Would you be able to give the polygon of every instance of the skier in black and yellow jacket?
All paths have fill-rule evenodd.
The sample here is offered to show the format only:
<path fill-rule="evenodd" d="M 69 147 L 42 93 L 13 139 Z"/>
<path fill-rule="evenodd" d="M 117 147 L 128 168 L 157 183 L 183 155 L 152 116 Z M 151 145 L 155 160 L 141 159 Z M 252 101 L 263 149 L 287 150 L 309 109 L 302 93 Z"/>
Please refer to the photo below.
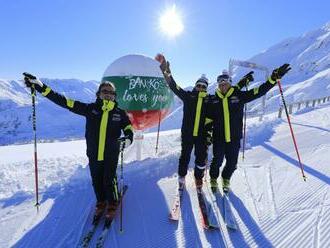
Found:
<path fill-rule="evenodd" d="M 115 99 L 116 96 L 115 87 L 111 82 L 102 82 L 100 85 L 96 94 L 97 100 L 93 103 L 85 103 L 67 98 L 54 91 L 34 76 L 24 72 L 24 78 L 25 84 L 29 87 L 33 87 L 44 96 L 58 105 L 67 109 L 76 114 L 85 116 L 86 120 L 86 124 L 85 135 L 87 147 L 87 156 L 89 160 L 89 165 L 93 186 L 97 201 L 95 215 L 95 219 L 104 211 L 108 203 L 109 212 L 117 203 L 119 195 L 117 184 L 117 179 L 116 172 L 118 161 L 120 146 L 118 139 L 123 131 L 126 138 L 124 142 L 126 147 L 132 143 L 133 139 L 133 131 L 131 123 L 125 111 L 119 108 Z"/>
<path fill-rule="evenodd" d="M 194 147 L 195 159 L 195 168 L 194 173 L 196 185 L 197 188 L 201 188 L 203 180 L 204 172 L 206 165 L 207 151 L 205 123 L 205 115 L 207 106 L 209 99 L 209 95 L 207 94 L 208 80 L 204 75 L 198 79 L 192 91 L 188 91 L 184 90 L 177 85 L 170 72 L 169 63 L 162 54 L 157 54 L 155 59 L 160 63 L 160 67 L 167 83 L 175 95 L 176 94 L 183 102 L 183 117 L 181 131 L 181 154 L 179 160 L 178 172 L 179 176 L 179 189 L 183 189 L 185 185 L 185 177 L 187 173 L 189 163 L 192 150 Z"/>
<path fill-rule="evenodd" d="M 247 91 L 241 91 L 237 88 L 231 86 L 231 77 L 227 74 L 219 75 L 217 79 L 218 87 L 210 102 L 210 107 L 207 115 L 213 122 L 213 158 L 210 167 L 210 181 L 212 190 L 217 190 L 217 179 L 219 175 L 219 169 L 222 164 L 224 158 L 226 158 L 226 164 L 221 174 L 222 178 L 222 185 L 224 192 L 228 192 L 230 188 L 230 180 L 233 173 L 236 169 L 240 145 L 240 141 L 242 137 L 243 115 L 244 104 L 252 101 L 264 95 L 272 88 L 276 85 L 277 80 L 281 79 L 290 69 L 289 64 L 285 64 L 274 70 L 268 80 L 260 86 Z M 246 74 L 248 80 L 253 82 L 253 78 L 252 74 Z"/>

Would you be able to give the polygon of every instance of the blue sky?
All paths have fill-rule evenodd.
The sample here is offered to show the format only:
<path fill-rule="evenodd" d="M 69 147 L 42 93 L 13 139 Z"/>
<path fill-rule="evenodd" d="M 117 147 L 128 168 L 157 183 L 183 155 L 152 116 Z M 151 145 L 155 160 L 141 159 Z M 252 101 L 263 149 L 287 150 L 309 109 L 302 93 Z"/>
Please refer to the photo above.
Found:
<path fill-rule="evenodd" d="M 229 58 L 247 59 L 286 38 L 298 36 L 306 32 L 320 27 L 330 20 L 330 1 L 320 0 L 287 1 L 281 0 L 218 0 L 210 1 L 192 0 L 172 1 L 150 0 L 92 0 L 0 0 L 0 30 L 1 34 L 0 57 L 0 79 L 19 79 L 23 71 L 31 72 L 40 77 L 55 78 L 76 78 L 84 80 L 100 80 L 107 66 L 116 59 L 124 55 L 136 53 L 154 57 L 157 52 L 163 52 L 171 63 L 173 73 L 178 82 L 184 86 L 193 85 L 201 73 L 206 73 L 212 81 L 221 70 L 228 67 Z M 175 3 L 182 15 L 185 28 L 182 34 L 174 39 L 168 39 L 158 28 L 159 19 L 164 10 Z"/>

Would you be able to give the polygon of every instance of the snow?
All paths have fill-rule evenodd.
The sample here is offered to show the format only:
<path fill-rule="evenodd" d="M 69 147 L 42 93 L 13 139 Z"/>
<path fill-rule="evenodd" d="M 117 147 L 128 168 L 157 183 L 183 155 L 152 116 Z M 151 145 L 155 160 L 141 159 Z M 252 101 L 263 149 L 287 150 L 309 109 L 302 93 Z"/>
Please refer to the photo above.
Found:
<path fill-rule="evenodd" d="M 328 68 L 330 64 L 329 56 L 330 50 L 330 36 L 329 23 L 322 27 L 304 34 L 299 37 L 291 38 L 285 40 L 267 49 L 263 52 L 254 56 L 247 60 L 255 63 L 266 66 L 271 70 L 285 63 L 290 63 L 292 69 L 288 75 L 283 78 L 283 84 L 290 85 L 303 81 Z M 234 81 L 243 75 L 243 69 L 238 69 L 235 73 Z"/>
<path fill-rule="evenodd" d="M 207 198 L 211 203 L 217 220 L 221 226 L 221 231 L 204 231 L 201 225 L 196 192 L 194 188 L 192 162 L 187 178 L 187 193 L 184 198 L 182 216 L 177 225 L 168 220 L 168 215 L 174 196 L 177 179 L 176 173 L 180 148 L 180 130 L 171 130 L 160 133 L 159 153 L 155 155 L 156 133 L 144 134 L 142 161 L 135 161 L 135 144 L 131 145 L 124 154 L 124 179 L 129 188 L 124 198 L 123 233 L 119 234 L 119 217 L 117 217 L 106 241 L 107 246 L 118 247 L 305 247 L 328 247 L 330 239 L 328 229 L 330 218 L 329 174 L 330 169 L 328 165 L 330 148 L 330 104 L 325 104 L 315 109 L 301 111 L 291 117 L 300 153 L 307 177 L 307 182 L 303 181 L 286 120 L 277 118 L 275 113 L 267 115 L 262 123 L 255 118 L 248 119 L 248 149 L 245 154 L 245 161 L 239 160 L 238 169 L 232 179 L 232 199 L 234 214 L 238 222 L 238 231 L 232 231 L 225 228 L 221 213 L 214 203 L 207 184 L 203 185 Z M 40 189 L 41 206 L 38 214 L 34 206 L 34 181 L 33 144 L 4 146 L 0 148 L 0 179 L 2 183 L 0 190 L 0 247 L 72 247 L 76 245 L 95 201 L 85 154 L 85 140 L 45 143 L 38 144 Z"/>
<path fill-rule="evenodd" d="M 128 55 L 121 57 L 110 64 L 104 73 L 103 77 L 116 76 L 140 76 L 159 77 L 163 77 L 163 76 L 159 67 L 159 63 L 153 59 L 149 57 L 143 55 L 131 54 L 133 55 Z"/>

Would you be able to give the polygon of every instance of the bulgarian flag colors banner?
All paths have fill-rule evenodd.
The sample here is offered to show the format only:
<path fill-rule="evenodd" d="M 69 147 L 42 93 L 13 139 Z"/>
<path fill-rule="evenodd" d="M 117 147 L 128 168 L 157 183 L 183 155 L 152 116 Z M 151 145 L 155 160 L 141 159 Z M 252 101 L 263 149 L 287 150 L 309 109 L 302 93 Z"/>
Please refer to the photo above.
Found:
<path fill-rule="evenodd" d="M 116 60 L 108 67 L 103 76 L 102 81 L 110 81 L 115 84 L 117 95 L 116 101 L 117 100 L 119 107 L 127 111 L 134 128 L 138 130 L 142 130 L 157 125 L 162 119 L 166 117 L 170 110 L 171 105 L 173 101 L 173 94 L 164 79 L 159 67 L 159 63 L 151 58 L 141 55 L 127 55 Z"/>

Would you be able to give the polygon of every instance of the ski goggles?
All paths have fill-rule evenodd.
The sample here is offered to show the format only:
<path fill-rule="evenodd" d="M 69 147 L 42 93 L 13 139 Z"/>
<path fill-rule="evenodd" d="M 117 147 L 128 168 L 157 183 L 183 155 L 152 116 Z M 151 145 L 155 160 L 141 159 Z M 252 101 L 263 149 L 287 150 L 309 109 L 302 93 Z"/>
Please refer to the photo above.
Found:
<path fill-rule="evenodd" d="M 231 84 L 232 80 L 230 76 L 228 75 L 220 75 L 219 77 L 218 75 L 217 82 L 219 84 L 224 84 L 228 83 Z"/>
<path fill-rule="evenodd" d="M 103 94 L 117 95 L 116 94 L 116 92 L 114 91 L 110 91 L 106 89 L 102 89 L 100 92 Z"/>

